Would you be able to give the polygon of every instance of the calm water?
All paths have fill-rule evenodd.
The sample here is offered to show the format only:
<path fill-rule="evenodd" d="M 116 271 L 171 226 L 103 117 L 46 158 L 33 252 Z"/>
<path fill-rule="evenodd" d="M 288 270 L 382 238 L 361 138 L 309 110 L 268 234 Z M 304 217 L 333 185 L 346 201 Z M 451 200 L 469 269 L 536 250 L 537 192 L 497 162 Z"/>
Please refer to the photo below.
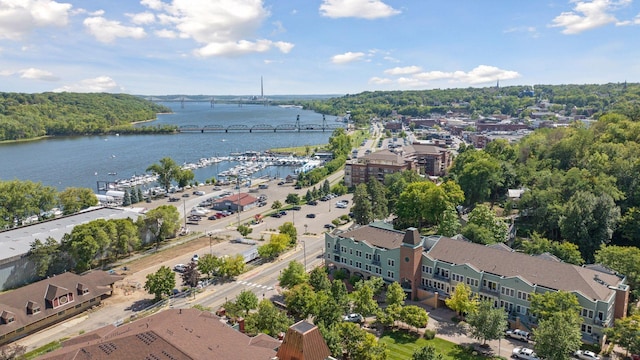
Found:
<path fill-rule="evenodd" d="M 246 132 L 226 133 L 189 133 L 170 135 L 139 135 L 68 137 L 13 144 L 0 144 L 0 180 L 18 179 L 38 182 L 61 189 L 68 187 L 88 187 L 96 190 L 96 181 L 108 181 L 144 173 L 147 167 L 165 157 L 170 157 L 180 164 L 214 156 L 226 156 L 230 153 L 252 150 L 261 151 L 276 147 L 315 145 L 327 143 L 331 132 L 267 132 L 251 133 Z M 146 124 L 203 125 L 258 124 L 294 124 L 298 113 L 302 124 L 322 124 L 322 115 L 315 112 L 292 108 L 282 108 L 273 106 L 217 104 L 212 110 L 209 103 L 186 103 L 182 110 L 179 103 L 165 103 L 174 110 L 174 114 L 159 114 L 157 120 Z M 221 162 L 217 165 L 194 170 L 195 179 L 201 182 L 238 163 Z M 285 175 L 292 170 L 273 167 L 255 175 Z M 327 117 L 327 122 L 334 122 L 335 117 Z"/>

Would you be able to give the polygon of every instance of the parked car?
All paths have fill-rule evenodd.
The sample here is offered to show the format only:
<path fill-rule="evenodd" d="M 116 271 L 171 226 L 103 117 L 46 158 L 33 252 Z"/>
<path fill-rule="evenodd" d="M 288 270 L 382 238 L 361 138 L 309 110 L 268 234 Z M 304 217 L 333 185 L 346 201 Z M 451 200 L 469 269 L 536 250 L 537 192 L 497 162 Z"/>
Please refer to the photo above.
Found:
<path fill-rule="evenodd" d="M 214 215 L 209 216 L 208 219 L 211 220 L 215 220 L 219 218 L 214 214 Z"/>
<path fill-rule="evenodd" d="M 525 348 L 515 347 L 512 352 L 512 356 L 518 359 L 529 360 L 539 360 L 533 349 Z"/>
<path fill-rule="evenodd" d="M 179 198 L 173 197 L 169 197 L 168 201 L 171 202 L 175 202 L 179 201 Z"/>
<path fill-rule="evenodd" d="M 267 184 L 259 184 L 258 188 L 261 189 L 267 189 L 269 185 Z"/>
<path fill-rule="evenodd" d="M 297 211 L 301 210 L 301 206 L 296 205 L 292 207 L 291 210 L 293 210 Z"/>
<path fill-rule="evenodd" d="M 285 182 L 283 181 L 281 181 L 277 183 L 277 185 L 281 185 L 280 186 L 285 184 Z"/>
<path fill-rule="evenodd" d="M 183 198 L 190 197 L 190 194 L 186 193 L 185 192 L 182 196 Z"/>
<path fill-rule="evenodd" d="M 198 196 L 202 196 L 205 195 L 205 192 L 201 190 L 197 190 L 199 191 L 194 191 L 193 194 Z"/>
<path fill-rule="evenodd" d="M 510 338 L 522 341 L 527 342 L 530 340 L 530 333 L 527 332 L 519 329 L 514 329 L 516 330 L 510 330 L 506 331 L 506 337 L 510 337 Z"/>
<path fill-rule="evenodd" d="M 580 359 L 585 360 L 598 360 L 602 359 L 598 355 L 591 351 L 585 350 L 577 350 L 574 354 L 574 356 Z"/>
<path fill-rule="evenodd" d="M 337 204 L 336 202 L 336 207 L 338 208 L 345 209 L 347 208 L 347 204 L 339 202 Z"/>
<path fill-rule="evenodd" d="M 264 201 L 258 203 L 258 207 L 262 207 L 267 205 L 268 204 Z"/>
<path fill-rule="evenodd" d="M 279 214 L 282 216 L 286 216 L 287 214 L 287 212 L 283 210 L 284 211 L 280 211 Z"/>
<path fill-rule="evenodd" d="M 309 205 L 316 206 L 318 203 L 316 200 L 312 200 L 306 203 Z"/>
<path fill-rule="evenodd" d="M 343 317 L 343 321 L 357 323 L 362 323 L 364 320 L 363 316 L 357 313 L 352 313 Z"/>
<path fill-rule="evenodd" d="M 328 229 L 332 230 L 330 229 L 335 229 L 335 225 L 331 224 L 326 224 L 325 223 L 324 228 Z"/>
<path fill-rule="evenodd" d="M 271 214 L 271 217 L 280 218 L 283 216 L 278 212 L 275 213 Z"/>
<path fill-rule="evenodd" d="M 302 186 L 300 184 L 296 184 L 294 188 L 297 189 L 302 189 Z"/>
<path fill-rule="evenodd" d="M 315 218 L 316 216 L 316 214 L 312 213 L 310 213 L 305 216 L 308 218 Z"/>
<path fill-rule="evenodd" d="M 198 254 L 194 254 L 191 259 L 192 262 L 197 262 L 199 261 L 199 257 Z"/>
<path fill-rule="evenodd" d="M 186 265 L 184 264 L 176 264 L 173 269 L 174 269 L 174 271 L 182 273 L 182 272 L 186 271 Z"/>

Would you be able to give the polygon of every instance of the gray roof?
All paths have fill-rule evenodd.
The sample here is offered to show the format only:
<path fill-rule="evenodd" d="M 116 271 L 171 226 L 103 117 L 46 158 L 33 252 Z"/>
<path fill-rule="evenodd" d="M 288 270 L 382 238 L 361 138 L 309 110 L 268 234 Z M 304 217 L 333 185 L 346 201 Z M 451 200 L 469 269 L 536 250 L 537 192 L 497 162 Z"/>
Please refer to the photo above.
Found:
<path fill-rule="evenodd" d="M 544 257 L 537 257 L 515 252 L 505 255 L 505 251 L 490 247 L 465 241 L 442 237 L 427 253 L 430 258 L 454 264 L 469 264 L 478 270 L 506 277 L 514 277 L 518 276 L 531 283 L 551 289 L 567 291 L 578 291 L 586 297 L 596 300 L 606 301 L 614 292 L 608 286 L 617 286 L 622 282 L 618 276 L 566 263 L 548 260 Z"/>
<path fill-rule="evenodd" d="M 48 237 L 52 237 L 59 242 L 65 233 L 70 233 L 75 226 L 89 222 L 98 219 L 112 219 L 131 218 L 135 221 L 140 214 L 130 209 L 126 209 L 102 207 L 96 209 L 83 212 L 78 214 L 62 217 L 9 230 L 0 232 L 0 260 L 4 260 L 24 255 L 30 250 L 30 244 L 38 239 L 44 242 Z"/>
<path fill-rule="evenodd" d="M 394 249 L 399 248 L 403 241 L 405 233 L 400 231 L 381 228 L 367 225 L 351 230 L 346 231 L 338 234 L 340 237 L 347 238 L 352 238 L 357 241 L 365 241 L 370 245 L 385 249 Z"/>

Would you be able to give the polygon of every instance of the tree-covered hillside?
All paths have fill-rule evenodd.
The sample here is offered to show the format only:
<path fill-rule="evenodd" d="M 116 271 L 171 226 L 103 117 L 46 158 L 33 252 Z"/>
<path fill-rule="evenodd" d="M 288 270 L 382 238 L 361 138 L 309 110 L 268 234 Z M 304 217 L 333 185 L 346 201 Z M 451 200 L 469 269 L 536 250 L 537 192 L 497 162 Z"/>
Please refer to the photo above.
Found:
<path fill-rule="evenodd" d="M 173 131 L 173 128 L 133 128 L 132 122 L 154 119 L 157 113 L 172 111 L 168 108 L 145 100 L 135 96 L 123 94 L 91 93 L 50 93 L 37 94 L 11 93 L 0 93 L 0 141 L 27 139 L 42 136 L 100 134 L 115 132 L 125 133 L 132 132 L 142 132 Z"/>
<path fill-rule="evenodd" d="M 375 91 L 333 98 L 327 100 L 306 102 L 304 106 L 319 113 L 342 115 L 349 111 L 353 120 L 363 125 L 372 117 L 384 118 L 391 116 L 394 111 L 405 116 L 420 117 L 427 117 L 432 114 L 441 115 L 449 111 L 467 114 L 471 116 L 489 116 L 493 114 L 502 114 L 525 118 L 529 115 L 526 107 L 535 105 L 537 101 L 546 100 L 560 108 L 551 110 L 570 112 L 575 111 L 581 114 L 597 116 L 605 112 L 616 112 L 632 118 L 640 118 L 640 83 L 610 83 L 599 85 L 547 85 L 476 88 L 442 89 L 406 91 Z"/>

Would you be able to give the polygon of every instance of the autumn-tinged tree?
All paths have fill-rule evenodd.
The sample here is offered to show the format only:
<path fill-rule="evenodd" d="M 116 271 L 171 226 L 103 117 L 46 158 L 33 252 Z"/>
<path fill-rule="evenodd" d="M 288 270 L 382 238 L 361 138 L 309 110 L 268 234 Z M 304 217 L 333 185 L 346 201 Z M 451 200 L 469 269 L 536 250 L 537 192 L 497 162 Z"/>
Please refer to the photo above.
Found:
<path fill-rule="evenodd" d="M 469 286 L 461 282 L 455 286 L 453 294 L 449 298 L 445 299 L 445 302 L 448 307 L 453 310 L 459 315 L 465 316 L 465 315 L 473 312 L 477 309 L 478 305 L 478 301 L 476 296 L 474 296 Z"/>

